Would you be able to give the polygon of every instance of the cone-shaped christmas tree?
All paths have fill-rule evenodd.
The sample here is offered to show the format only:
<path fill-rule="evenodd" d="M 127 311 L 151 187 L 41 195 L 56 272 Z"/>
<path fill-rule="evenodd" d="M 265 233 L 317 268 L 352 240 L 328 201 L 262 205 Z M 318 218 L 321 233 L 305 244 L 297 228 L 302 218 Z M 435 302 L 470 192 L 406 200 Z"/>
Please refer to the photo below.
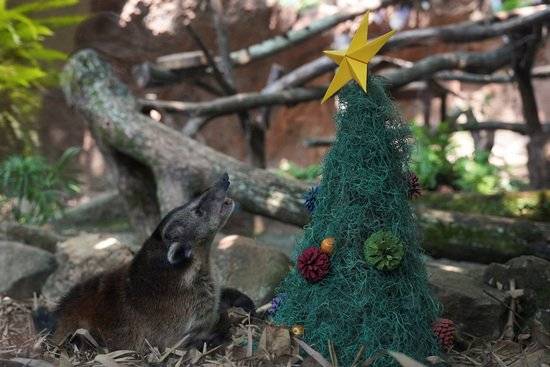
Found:
<path fill-rule="evenodd" d="M 411 189 L 408 168 L 410 138 L 408 129 L 385 92 L 380 80 L 368 78 L 368 94 L 354 82 L 343 88 L 339 95 L 339 106 L 335 117 L 337 130 L 336 139 L 324 160 L 321 184 L 315 195 L 311 222 L 305 229 L 304 237 L 296 246 L 294 260 L 296 265 L 281 285 L 280 292 L 285 295 L 273 316 L 274 323 L 290 327 L 300 324 L 304 329 L 303 340 L 328 357 L 328 341 L 333 344 L 341 366 L 349 366 L 363 346 L 362 360 L 387 349 L 399 351 L 419 360 L 438 353 L 437 341 L 430 327 L 437 315 L 438 307 L 431 297 L 428 286 L 413 214 L 409 201 Z M 375 366 L 394 365 L 388 356 L 376 359 Z"/>

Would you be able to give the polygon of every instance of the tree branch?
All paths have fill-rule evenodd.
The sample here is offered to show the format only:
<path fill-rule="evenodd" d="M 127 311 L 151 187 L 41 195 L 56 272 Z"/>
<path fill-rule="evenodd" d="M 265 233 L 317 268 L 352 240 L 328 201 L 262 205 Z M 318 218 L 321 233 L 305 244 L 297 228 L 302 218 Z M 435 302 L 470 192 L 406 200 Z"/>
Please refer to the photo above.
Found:
<path fill-rule="evenodd" d="M 212 11 L 214 28 L 215 28 L 218 47 L 220 55 L 220 65 L 226 79 L 235 90 L 235 84 L 232 71 L 232 63 L 230 55 L 230 49 L 228 37 L 228 31 L 223 16 L 223 12 L 222 5 L 220 0 L 210 0 L 210 7 Z"/>
<path fill-rule="evenodd" d="M 104 150 L 108 155 L 115 153 L 127 157 L 131 157 L 131 161 L 148 168 L 148 175 L 156 184 L 147 185 L 149 190 L 156 190 L 156 195 L 148 199 L 158 202 L 161 214 L 164 214 L 172 208 L 205 188 L 224 172 L 229 172 L 232 181 L 231 194 L 245 210 L 303 226 L 307 220 L 307 213 L 302 204 L 302 196 L 307 190 L 307 185 L 296 181 L 289 181 L 272 172 L 256 168 L 220 153 L 162 124 L 155 123 L 149 118 L 139 112 L 139 105 L 126 86 L 115 78 L 109 66 L 92 50 L 81 50 L 72 56 L 65 67 L 63 75 L 63 88 L 69 104 L 82 112 L 87 121 L 95 139 L 108 148 Z M 118 171 L 127 172 L 127 166 Z"/>
<path fill-rule="evenodd" d="M 317 20 L 302 29 L 296 30 L 292 30 L 283 34 L 239 50 L 230 53 L 230 58 L 233 65 L 245 65 L 253 61 L 261 59 L 270 56 L 287 48 L 298 44 L 339 24 L 362 15 L 368 10 L 372 10 L 388 6 L 398 2 L 397 0 L 382 0 L 375 6 L 368 6 L 358 11 L 350 12 L 341 12 L 334 15 Z M 156 66 L 163 69 L 179 69 L 202 66 L 206 65 L 203 58 L 194 56 L 190 57 L 187 52 L 161 56 L 157 59 Z"/>
<path fill-rule="evenodd" d="M 198 35 L 191 26 L 187 24 L 185 27 L 187 31 L 196 44 L 202 52 L 206 59 L 208 64 L 212 69 L 213 75 L 216 80 L 226 95 L 231 95 L 237 93 L 231 81 L 220 70 L 217 63 L 214 58 L 211 54 L 206 46 Z"/>
<path fill-rule="evenodd" d="M 464 72 L 451 72 L 445 71 L 435 74 L 434 79 L 442 81 L 449 81 L 451 80 L 469 83 L 482 84 L 499 83 L 497 84 L 511 83 L 516 81 L 515 75 L 503 74 L 482 75 Z M 533 68 L 531 75 L 531 79 L 543 79 L 550 78 L 550 64 L 545 66 L 537 67 Z"/>
<path fill-rule="evenodd" d="M 503 130 L 512 131 L 523 135 L 527 135 L 527 129 L 524 122 L 512 122 L 490 121 L 486 121 L 484 122 L 472 123 L 456 124 L 454 131 L 488 131 Z M 334 141 L 335 137 L 326 137 L 322 138 L 311 138 L 304 140 L 304 145 L 309 148 L 320 147 L 327 147 L 332 145 Z M 550 120 L 542 125 L 544 133 L 550 133 Z"/>
<path fill-rule="evenodd" d="M 241 93 L 233 96 L 221 98 L 205 102 L 190 102 L 147 100 L 141 99 L 140 103 L 150 107 L 162 108 L 170 112 L 182 113 L 192 116 L 204 115 L 217 116 L 235 113 L 239 111 L 252 109 L 264 106 L 289 105 L 320 99 L 326 91 L 326 87 L 302 88 L 295 88 L 273 92 L 263 92 Z M 481 53 L 453 53 L 430 56 L 415 63 L 410 68 L 394 70 L 381 73 L 384 78 L 389 89 L 395 89 L 413 81 L 423 79 L 430 76 L 439 71 L 453 69 L 492 72 L 511 62 L 512 51 L 519 44 L 509 44 L 493 51 Z"/>
<path fill-rule="evenodd" d="M 422 44 L 432 44 L 436 42 L 459 43 L 478 41 L 503 35 L 515 31 L 527 28 L 533 25 L 540 24 L 550 21 L 550 6 L 538 6 L 531 8 L 531 14 L 514 17 L 510 19 L 513 15 L 509 14 L 508 17 L 487 19 L 476 22 L 466 22 L 445 26 L 411 30 L 401 32 L 392 37 L 384 47 L 381 52 Z M 160 69 L 159 74 L 163 75 L 161 71 L 173 70 L 174 79 L 170 82 L 175 83 L 181 81 L 181 70 L 189 68 L 195 68 L 206 64 L 204 59 L 192 52 L 164 56 L 158 59 L 156 65 L 149 64 L 145 67 Z M 308 81 L 335 69 L 336 65 L 325 57 L 320 57 L 301 67 L 303 75 L 305 70 L 307 74 L 301 76 L 302 80 Z M 251 55 L 246 59 L 247 63 L 257 59 Z M 148 74 L 153 78 L 158 72 L 149 72 Z M 157 83 L 165 83 L 167 79 L 164 78 Z M 157 82 L 151 79 L 149 83 L 155 84 Z M 179 58 L 180 62 L 176 64 L 174 60 Z M 244 52 L 247 50 L 240 50 L 235 52 Z M 294 83 L 293 86 L 303 85 Z M 234 65 L 241 65 L 235 61 Z M 189 55 L 184 59 L 184 54 Z"/>

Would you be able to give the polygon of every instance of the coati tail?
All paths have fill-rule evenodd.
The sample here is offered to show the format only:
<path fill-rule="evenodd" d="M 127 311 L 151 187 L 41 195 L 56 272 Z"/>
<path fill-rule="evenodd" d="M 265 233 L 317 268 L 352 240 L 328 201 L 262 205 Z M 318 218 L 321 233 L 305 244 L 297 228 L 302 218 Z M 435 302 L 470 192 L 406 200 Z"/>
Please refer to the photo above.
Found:
<path fill-rule="evenodd" d="M 220 311 L 224 311 L 232 307 L 239 307 L 254 316 L 256 308 L 254 303 L 247 295 L 243 293 L 238 290 L 231 288 L 223 288 L 221 293 L 220 306 Z"/>
<path fill-rule="evenodd" d="M 44 307 L 40 306 L 35 310 L 33 310 L 31 314 L 34 326 L 37 332 L 37 334 L 45 331 L 49 334 L 53 334 L 55 332 L 57 321 L 54 313 L 51 312 Z"/>

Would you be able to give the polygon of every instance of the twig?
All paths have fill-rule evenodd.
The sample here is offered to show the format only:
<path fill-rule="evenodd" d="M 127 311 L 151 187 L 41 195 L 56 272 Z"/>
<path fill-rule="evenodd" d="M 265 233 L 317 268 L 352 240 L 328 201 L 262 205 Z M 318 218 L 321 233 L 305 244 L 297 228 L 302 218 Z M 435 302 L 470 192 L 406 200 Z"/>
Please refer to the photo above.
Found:
<path fill-rule="evenodd" d="M 226 80 L 235 90 L 235 83 L 233 79 L 232 68 L 232 63 L 230 55 L 230 51 L 227 26 L 224 20 L 223 12 L 223 8 L 220 0 L 210 0 L 210 6 L 212 10 L 213 22 L 216 33 L 216 37 L 220 56 L 220 65 Z"/>
<path fill-rule="evenodd" d="M 213 75 L 216 80 L 226 95 L 231 95 L 236 93 L 236 92 L 232 84 L 228 81 L 224 75 L 219 69 L 216 62 L 211 54 L 201 39 L 191 26 L 188 23 L 185 27 L 187 31 L 196 44 L 201 50 L 205 56 L 208 63 L 212 69 Z"/>

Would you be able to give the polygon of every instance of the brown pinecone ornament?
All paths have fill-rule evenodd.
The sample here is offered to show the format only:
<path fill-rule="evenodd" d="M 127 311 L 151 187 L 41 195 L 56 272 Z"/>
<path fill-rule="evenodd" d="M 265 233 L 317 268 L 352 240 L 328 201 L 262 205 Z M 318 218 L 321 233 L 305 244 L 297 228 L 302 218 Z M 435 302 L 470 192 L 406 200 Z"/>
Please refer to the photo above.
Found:
<path fill-rule="evenodd" d="M 422 192 L 421 186 L 419 180 L 417 176 L 414 172 L 408 172 L 407 175 L 408 187 L 409 185 L 408 195 L 409 199 L 414 199 L 420 196 L 421 196 Z"/>
<path fill-rule="evenodd" d="M 437 336 L 439 342 L 442 348 L 447 351 L 453 347 L 455 340 L 455 336 L 456 328 L 454 323 L 452 320 L 440 318 L 435 321 L 432 326 L 433 333 Z"/>

